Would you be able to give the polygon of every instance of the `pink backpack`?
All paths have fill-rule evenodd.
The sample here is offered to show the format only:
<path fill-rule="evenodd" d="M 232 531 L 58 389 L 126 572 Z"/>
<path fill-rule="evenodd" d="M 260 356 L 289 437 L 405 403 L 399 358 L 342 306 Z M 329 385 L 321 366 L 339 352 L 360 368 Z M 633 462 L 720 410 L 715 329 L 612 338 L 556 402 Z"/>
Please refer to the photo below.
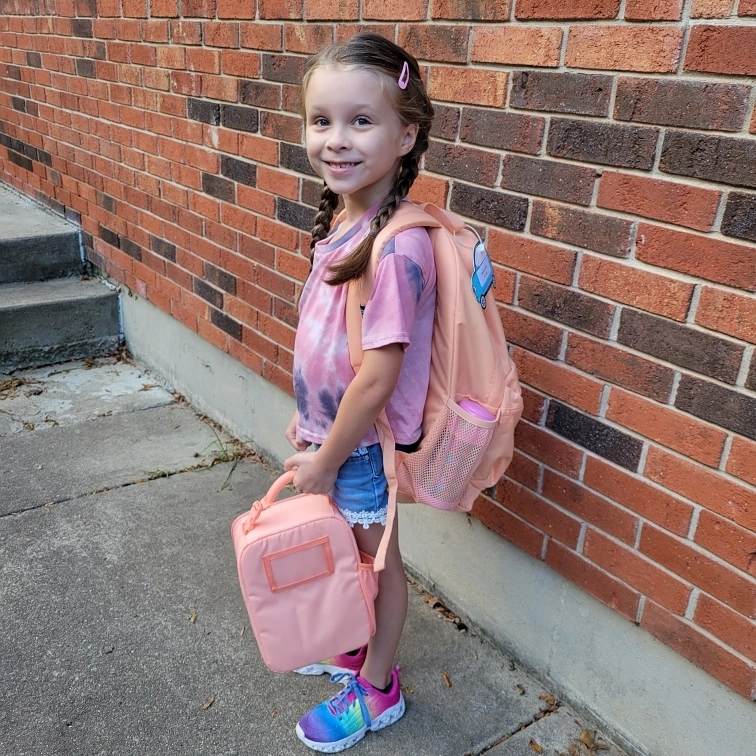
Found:
<path fill-rule="evenodd" d="M 423 503 L 445 510 L 470 510 L 480 491 L 496 484 L 513 457 L 514 430 L 524 408 L 517 373 L 509 354 L 497 306 L 486 307 L 485 296 L 494 279 L 490 260 L 478 236 L 460 216 L 431 204 L 403 202 L 375 239 L 371 265 L 365 277 L 365 291 L 371 291 L 374 274 L 386 243 L 400 231 L 419 226 L 427 228 L 432 243 L 437 275 L 437 296 L 432 342 L 430 384 L 424 410 L 422 438 L 418 450 L 409 453 L 396 450 L 394 439 L 384 410 L 375 422 L 384 454 L 384 467 L 393 495 L 400 494 L 399 500 Z M 347 299 L 346 312 L 350 357 L 356 372 L 362 360 L 359 282 L 352 282 Z"/>

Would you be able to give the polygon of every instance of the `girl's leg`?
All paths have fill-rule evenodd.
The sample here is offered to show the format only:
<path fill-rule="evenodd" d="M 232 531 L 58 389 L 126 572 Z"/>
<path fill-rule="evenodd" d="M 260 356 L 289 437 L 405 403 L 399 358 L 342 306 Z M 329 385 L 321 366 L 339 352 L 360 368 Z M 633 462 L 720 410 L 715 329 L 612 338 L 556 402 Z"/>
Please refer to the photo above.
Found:
<path fill-rule="evenodd" d="M 376 632 L 369 642 L 367 656 L 361 670 L 360 675 L 376 688 L 383 688 L 389 684 L 390 676 L 406 618 L 408 603 L 408 587 L 399 546 L 398 517 L 395 521 L 387 552 L 385 569 L 379 574 L 379 588 L 375 603 L 376 625 Z M 376 553 L 385 528 L 381 525 L 372 525 L 366 529 L 357 523 L 354 528 L 354 533 L 359 549 L 373 557 Z"/>

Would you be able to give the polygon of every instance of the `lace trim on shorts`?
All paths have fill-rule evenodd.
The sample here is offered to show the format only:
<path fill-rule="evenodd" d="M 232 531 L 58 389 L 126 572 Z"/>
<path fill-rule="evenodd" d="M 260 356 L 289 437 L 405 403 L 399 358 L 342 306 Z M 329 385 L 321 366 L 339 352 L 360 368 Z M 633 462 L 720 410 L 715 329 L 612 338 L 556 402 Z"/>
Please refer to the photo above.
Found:
<path fill-rule="evenodd" d="M 360 523 L 367 530 L 371 524 L 376 524 L 385 525 L 387 518 L 387 506 L 376 512 L 355 512 L 347 509 L 343 509 L 337 506 L 338 510 L 352 527 Z"/>

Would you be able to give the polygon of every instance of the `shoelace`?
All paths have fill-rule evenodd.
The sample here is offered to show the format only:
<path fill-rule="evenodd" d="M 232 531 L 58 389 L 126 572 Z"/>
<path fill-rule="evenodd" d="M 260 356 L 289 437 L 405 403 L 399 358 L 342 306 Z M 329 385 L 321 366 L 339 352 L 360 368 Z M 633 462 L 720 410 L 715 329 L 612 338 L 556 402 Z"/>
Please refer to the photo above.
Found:
<path fill-rule="evenodd" d="M 354 674 L 345 672 L 332 674 L 330 679 L 332 683 L 337 683 L 346 678 L 350 681 L 344 687 L 341 692 L 332 697 L 328 703 L 328 710 L 340 720 L 356 698 L 360 706 L 363 719 L 366 727 L 370 728 L 372 721 L 363 697 L 368 694 L 367 689 L 359 682 Z"/>

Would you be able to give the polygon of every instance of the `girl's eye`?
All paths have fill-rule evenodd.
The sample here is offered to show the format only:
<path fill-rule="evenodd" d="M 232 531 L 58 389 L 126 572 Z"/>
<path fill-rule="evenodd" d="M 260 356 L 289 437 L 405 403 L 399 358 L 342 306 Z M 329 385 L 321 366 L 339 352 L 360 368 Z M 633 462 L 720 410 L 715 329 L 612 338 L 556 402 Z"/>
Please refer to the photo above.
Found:
<path fill-rule="evenodd" d="M 362 116 L 355 118 L 355 124 L 358 126 L 366 126 L 370 124 L 370 120 L 366 117 Z"/>
<path fill-rule="evenodd" d="M 324 127 L 328 125 L 328 122 L 326 118 L 322 117 L 318 117 L 313 120 L 313 125 L 317 126 L 318 127 Z"/>

